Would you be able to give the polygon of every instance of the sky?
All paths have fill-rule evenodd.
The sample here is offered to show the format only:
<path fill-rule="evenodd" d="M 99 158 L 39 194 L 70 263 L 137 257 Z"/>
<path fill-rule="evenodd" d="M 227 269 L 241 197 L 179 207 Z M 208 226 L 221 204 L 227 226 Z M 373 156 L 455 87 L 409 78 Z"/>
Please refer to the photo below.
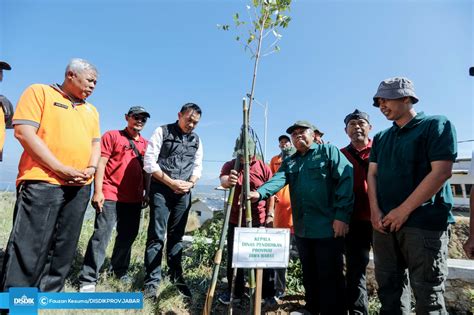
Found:
<path fill-rule="evenodd" d="M 233 24 L 232 16 L 238 12 L 245 20 L 247 0 L 181 0 L 167 1 L 131 0 L 0 0 L 0 59 L 9 62 L 13 69 L 5 72 L 0 92 L 16 104 L 23 90 L 32 83 L 62 83 L 66 65 L 72 57 L 87 59 L 98 68 L 99 77 L 96 89 L 88 101 L 97 107 L 100 114 L 102 132 L 125 127 L 124 115 L 134 104 L 143 106 L 152 114 L 142 134 L 148 138 L 157 127 L 175 121 L 183 103 L 196 102 L 204 111 L 196 131 L 202 139 L 204 150 L 204 168 L 201 184 L 217 184 L 221 165 L 232 157 L 234 144 L 242 123 L 242 98 L 250 91 L 254 60 L 234 38 L 241 33 L 232 28 L 228 32 L 218 29 L 217 24 Z M 254 97 L 260 104 L 254 103 L 251 114 L 251 125 L 258 134 L 267 153 L 266 160 L 279 153 L 277 137 L 297 120 L 309 120 L 325 133 L 323 139 L 341 148 L 350 142 L 344 131 L 343 118 L 356 108 L 370 114 L 373 134 L 391 126 L 378 109 L 372 106 L 372 98 L 381 80 L 396 76 L 405 76 L 413 80 L 420 102 L 414 106 L 418 112 L 446 115 L 455 124 L 459 141 L 474 140 L 474 77 L 468 76 L 468 69 L 474 65 L 474 0 L 371 0 L 293 0 L 289 14 L 292 19 L 287 29 L 281 30 L 280 52 L 261 58 Z M 9 129 L 4 150 L 4 160 L 0 165 L 0 184 L 13 183 L 22 149 Z M 470 157 L 474 142 L 465 142 L 458 145 L 459 157 Z M 265 103 L 268 107 L 266 144 L 265 139 Z M 272 42 L 270 35 L 264 42 L 264 48 Z"/>

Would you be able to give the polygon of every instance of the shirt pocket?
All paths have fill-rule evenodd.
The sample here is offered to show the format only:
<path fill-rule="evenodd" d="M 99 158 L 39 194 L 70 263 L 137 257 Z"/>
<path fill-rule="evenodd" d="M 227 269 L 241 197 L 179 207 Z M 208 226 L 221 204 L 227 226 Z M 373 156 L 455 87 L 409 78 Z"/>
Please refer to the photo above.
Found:
<path fill-rule="evenodd" d="M 329 172 L 327 163 L 323 161 L 319 162 L 317 162 L 308 167 L 308 175 L 310 179 L 319 180 L 325 180 L 327 177 Z"/>

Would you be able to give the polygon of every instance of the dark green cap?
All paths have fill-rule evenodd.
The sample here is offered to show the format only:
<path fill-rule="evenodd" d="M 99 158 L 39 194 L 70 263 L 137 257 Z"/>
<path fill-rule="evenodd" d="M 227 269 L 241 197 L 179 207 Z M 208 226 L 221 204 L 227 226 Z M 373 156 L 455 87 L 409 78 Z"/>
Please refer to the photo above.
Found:
<path fill-rule="evenodd" d="M 289 134 L 290 134 L 297 128 L 308 128 L 314 130 L 316 127 L 309 122 L 304 120 L 299 120 L 294 123 L 294 124 L 287 128 L 286 132 Z"/>

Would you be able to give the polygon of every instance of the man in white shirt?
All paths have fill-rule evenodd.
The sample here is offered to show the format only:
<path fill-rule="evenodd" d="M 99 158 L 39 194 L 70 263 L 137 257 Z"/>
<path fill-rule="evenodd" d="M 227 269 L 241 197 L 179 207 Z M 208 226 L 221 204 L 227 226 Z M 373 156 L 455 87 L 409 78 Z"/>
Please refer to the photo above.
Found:
<path fill-rule="evenodd" d="M 201 117 L 201 110 L 199 106 L 193 103 L 188 103 L 183 106 L 178 114 L 178 121 L 157 128 L 150 139 L 144 158 L 144 170 L 152 175 L 152 181 L 150 189 L 150 221 L 148 229 L 147 244 L 145 256 L 145 265 L 146 273 L 144 281 L 145 297 L 155 299 L 158 286 L 162 277 L 161 262 L 165 238 L 167 242 L 166 249 L 170 280 L 184 297 L 191 298 L 191 293 L 184 281 L 181 263 L 182 257 L 182 240 L 191 204 L 191 190 L 195 185 L 202 172 L 202 162 L 203 152 L 201 139 L 193 132 Z"/>

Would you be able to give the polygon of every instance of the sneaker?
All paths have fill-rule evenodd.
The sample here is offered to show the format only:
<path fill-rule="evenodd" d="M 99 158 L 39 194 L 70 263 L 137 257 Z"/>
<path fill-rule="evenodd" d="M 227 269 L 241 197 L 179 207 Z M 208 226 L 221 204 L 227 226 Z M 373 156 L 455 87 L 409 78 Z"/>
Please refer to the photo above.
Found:
<path fill-rule="evenodd" d="M 223 304 L 225 305 L 229 305 L 230 303 L 230 293 L 226 291 L 226 292 L 221 293 L 218 297 L 218 301 Z M 233 303 L 238 303 L 242 300 L 240 298 L 236 297 L 235 296 L 232 300 Z"/>
<path fill-rule="evenodd" d="M 79 292 L 86 293 L 92 293 L 96 291 L 96 285 L 94 284 L 81 284 L 79 291 Z"/>
<path fill-rule="evenodd" d="M 143 293 L 144 299 L 152 299 L 152 300 L 156 299 L 157 294 L 157 290 L 155 286 L 151 285 L 144 287 L 144 291 Z"/>

